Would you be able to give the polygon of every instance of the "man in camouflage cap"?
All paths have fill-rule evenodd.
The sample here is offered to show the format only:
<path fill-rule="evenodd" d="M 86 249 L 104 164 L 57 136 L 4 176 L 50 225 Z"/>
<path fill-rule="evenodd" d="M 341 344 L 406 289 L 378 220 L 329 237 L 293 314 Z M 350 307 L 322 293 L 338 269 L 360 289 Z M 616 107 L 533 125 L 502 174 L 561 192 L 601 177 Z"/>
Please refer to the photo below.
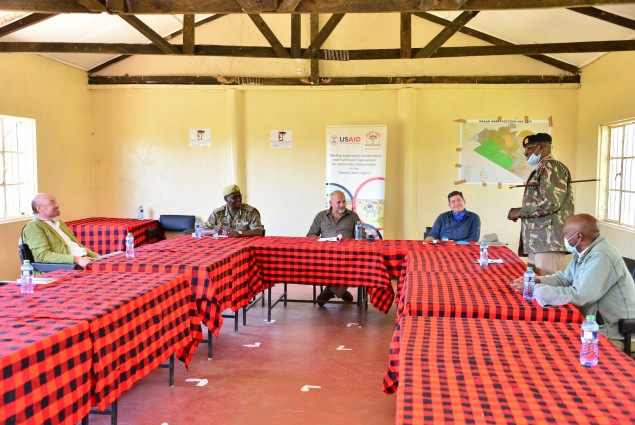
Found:
<path fill-rule="evenodd" d="M 507 218 L 515 222 L 521 218 L 521 234 L 519 246 L 519 256 L 528 256 L 528 265 L 533 266 L 538 275 L 553 274 L 566 268 L 566 256 L 567 252 L 564 245 L 564 226 L 568 218 L 574 214 L 574 204 L 569 170 L 564 164 L 554 159 L 551 153 L 552 137 L 544 132 L 525 137 L 523 145 L 528 163 L 537 168 L 529 175 L 523 197 L 522 207 L 510 209 Z"/>
<path fill-rule="evenodd" d="M 242 195 L 239 186 L 235 185 L 228 185 L 223 190 L 223 194 L 226 205 L 215 209 L 204 224 L 202 228 L 209 229 L 216 229 L 230 237 L 260 236 L 264 233 L 259 211 L 255 208 L 242 202 Z"/>

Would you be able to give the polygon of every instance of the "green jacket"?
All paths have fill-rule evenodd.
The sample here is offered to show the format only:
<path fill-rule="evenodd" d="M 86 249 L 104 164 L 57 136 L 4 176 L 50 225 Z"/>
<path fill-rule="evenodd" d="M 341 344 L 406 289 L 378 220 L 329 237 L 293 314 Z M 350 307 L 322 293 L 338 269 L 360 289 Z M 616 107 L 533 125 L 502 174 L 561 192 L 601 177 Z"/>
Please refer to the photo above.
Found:
<path fill-rule="evenodd" d="M 524 256 L 529 253 L 566 252 L 564 245 L 564 226 L 569 217 L 574 214 L 574 202 L 571 187 L 571 178 L 568 168 L 562 163 L 556 160 L 549 155 L 542 159 L 535 170 L 530 174 L 524 194 L 520 213 L 521 223 L 521 235 L 519 247 L 519 255 Z"/>
<path fill-rule="evenodd" d="M 22 234 L 23 242 L 27 244 L 33 254 L 35 262 L 48 263 L 74 264 L 74 256 L 70 254 L 70 249 L 56 231 L 47 224 L 38 218 L 35 218 L 25 226 Z M 64 222 L 60 221 L 60 229 L 73 241 L 82 246 Z M 100 256 L 87 248 L 87 257 L 96 258 Z"/>

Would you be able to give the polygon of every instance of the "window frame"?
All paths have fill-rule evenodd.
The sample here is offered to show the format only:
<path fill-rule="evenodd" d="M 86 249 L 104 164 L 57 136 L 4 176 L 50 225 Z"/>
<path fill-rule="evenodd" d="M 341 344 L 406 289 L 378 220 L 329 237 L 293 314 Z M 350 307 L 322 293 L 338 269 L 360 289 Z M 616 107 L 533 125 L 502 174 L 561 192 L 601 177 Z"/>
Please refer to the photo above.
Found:
<path fill-rule="evenodd" d="M 628 181 L 623 177 L 625 159 L 635 161 L 635 156 L 625 156 L 624 145 L 626 139 L 627 131 L 623 131 L 621 141 L 621 156 L 611 156 L 612 146 L 611 134 L 614 129 L 621 127 L 626 130 L 627 126 L 635 133 L 635 117 L 606 124 L 600 126 L 600 147 L 601 151 L 600 172 L 600 190 L 598 198 L 598 214 L 604 223 L 614 226 L 631 230 L 635 230 L 635 224 L 626 223 L 622 213 L 623 193 L 628 193 L 635 198 L 635 190 L 625 188 L 625 181 Z M 611 160 L 620 160 L 620 173 L 622 176 L 618 188 L 610 188 Z M 609 218 L 610 196 L 611 193 L 617 193 L 620 204 L 617 207 L 618 219 Z M 630 170 L 631 177 L 635 177 L 635 168 Z M 633 134 L 633 140 L 635 140 L 635 134 Z"/>
<path fill-rule="evenodd" d="M 2 166 L 0 178 L 0 223 L 24 219 L 33 216 L 30 204 L 38 189 L 37 168 L 37 161 L 36 120 L 32 118 L 4 115 L 0 114 L 0 165 Z M 15 126 L 14 135 L 16 141 L 15 146 L 8 146 L 12 142 L 5 137 L 9 133 L 5 130 L 8 126 Z M 18 186 L 17 198 L 10 202 L 11 197 L 9 188 Z M 18 214 L 10 214 L 11 205 L 17 205 Z M 7 180 L 7 175 L 13 170 L 14 176 Z M 12 181 L 16 176 L 17 172 L 17 183 Z M 16 160 L 9 160 L 12 156 Z M 22 129 L 17 126 L 24 126 Z M 20 160 L 20 155 L 24 156 Z"/>

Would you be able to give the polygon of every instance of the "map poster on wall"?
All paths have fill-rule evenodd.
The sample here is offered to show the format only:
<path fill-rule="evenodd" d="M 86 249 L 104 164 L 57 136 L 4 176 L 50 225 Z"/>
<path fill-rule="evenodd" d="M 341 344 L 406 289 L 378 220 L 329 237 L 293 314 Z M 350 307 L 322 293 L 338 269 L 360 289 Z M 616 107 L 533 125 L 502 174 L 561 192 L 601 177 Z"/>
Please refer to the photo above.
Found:
<path fill-rule="evenodd" d="M 515 120 L 481 119 L 479 120 L 465 120 L 460 126 L 459 180 L 468 183 L 483 183 L 494 184 L 498 183 L 511 184 L 521 184 L 525 182 L 533 168 L 527 164 L 522 141 L 526 136 L 538 133 L 551 133 L 549 120 Z"/>
<path fill-rule="evenodd" d="M 327 126 L 326 137 L 327 154 L 326 161 L 326 208 L 328 208 L 329 194 L 336 190 L 341 190 L 345 195 L 347 202 L 347 208 L 356 212 L 363 223 L 370 224 L 382 231 L 384 225 L 384 202 L 387 129 L 387 125 L 351 125 L 349 126 Z"/>

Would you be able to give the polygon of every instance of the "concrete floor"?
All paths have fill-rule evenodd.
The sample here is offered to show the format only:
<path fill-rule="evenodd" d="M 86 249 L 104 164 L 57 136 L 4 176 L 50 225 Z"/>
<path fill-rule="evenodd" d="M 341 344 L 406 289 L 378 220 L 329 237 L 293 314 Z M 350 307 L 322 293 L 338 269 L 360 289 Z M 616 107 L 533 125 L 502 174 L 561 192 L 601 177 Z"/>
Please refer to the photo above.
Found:
<path fill-rule="evenodd" d="M 188 371 L 180 361 L 176 365 L 174 389 L 169 387 L 167 369 L 157 369 L 120 397 L 118 424 L 123 425 L 178 425 L 305 424 L 395 424 L 396 398 L 381 392 L 382 378 L 388 363 L 388 349 L 395 322 L 394 306 L 387 316 L 370 306 L 364 317 L 364 327 L 358 327 L 358 309 L 352 305 L 327 305 L 321 308 L 309 303 L 289 303 L 287 307 L 278 303 L 272 314 L 273 323 L 266 322 L 267 309 L 256 306 L 248 312 L 247 326 L 240 326 L 237 333 L 233 333 L 233 320 L 227 318 L 218 339 L 214 340 L 214 359 L 208 362 L 206 344 L 200 344 Z M 308 286 L 290 285 L 291 298 L 310 298 L 312 289 Z M 110 417 L 90 415 L 90 425 L 110 424 Z M 207 379 L 207 385 L 197 386 L 198 381 L 188 382 L 187 379 Z M 319 386 L 306 392 L 300 391 L 304 385 Z M 282 290 L 280 284 L 273 292 Z"/>

